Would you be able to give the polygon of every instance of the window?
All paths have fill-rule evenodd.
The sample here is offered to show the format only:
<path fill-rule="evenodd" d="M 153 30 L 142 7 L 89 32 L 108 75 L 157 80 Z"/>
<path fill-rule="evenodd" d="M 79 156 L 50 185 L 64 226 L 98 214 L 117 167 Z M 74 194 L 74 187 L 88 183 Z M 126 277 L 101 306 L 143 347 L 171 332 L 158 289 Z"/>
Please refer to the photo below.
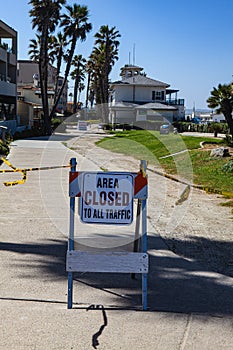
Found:
<path fill-rule="evenodd" d="M 158 101 L 164 100 L 164 91 L 152 91 L 152 100 L 155 101 L 155 100 Z"/>
<path fill-rule="evenodd" d="M 139 111 L 139 115 L 146 115 L 146 110 L 144 110 L 140 109 Z"/>

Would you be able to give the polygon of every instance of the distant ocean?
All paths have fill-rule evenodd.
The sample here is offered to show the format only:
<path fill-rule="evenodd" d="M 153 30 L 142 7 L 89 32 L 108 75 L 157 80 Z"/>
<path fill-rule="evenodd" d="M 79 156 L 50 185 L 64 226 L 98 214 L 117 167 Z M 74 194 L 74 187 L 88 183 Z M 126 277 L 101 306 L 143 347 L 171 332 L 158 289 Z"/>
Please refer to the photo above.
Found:
<path fill-rule="evenodd" d="M 195 115 L 198 115 L 202 113 L 210 113 L 213 111 L 209 109 L 195 109 Z M 193 109 L 186 109 L 185 111 L 185 115 L 191 115 L 193 111 Z"/>

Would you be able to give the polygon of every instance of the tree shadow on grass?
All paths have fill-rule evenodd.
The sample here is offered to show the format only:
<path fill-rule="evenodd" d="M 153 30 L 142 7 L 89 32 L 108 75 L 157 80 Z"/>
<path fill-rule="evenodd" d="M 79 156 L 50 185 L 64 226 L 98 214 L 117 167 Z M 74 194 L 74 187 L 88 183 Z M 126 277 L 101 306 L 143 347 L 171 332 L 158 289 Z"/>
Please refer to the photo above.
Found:
<path fill-rule="evenodd" d="M 150 257 L 150 263 L 148 279 L 148 305 L 150 311 L 158 311 L 182 313 L 191 313 L 225 315 L 233 315 L 233 300 L 232 296 L 233 290 L 232 278 L 222 275 L 210 271 L 197 261 L 184 258 L 174 254 L 169 250 L 160 237 L 152 236 L 148 236 L 148 250 Z M 0 250 L 9 252 L 13 254 L 9 259 L 12 268 L 15 262 L 18 267 L 17 274 L 19 270 L 22 266 L 21 277 L 42 279 L 45 273 L 48 279 L 66 279 L 67 275 L 65 269 L 65 261 L 67 246 L 67 242 L 60 240 L 49 240 L 38 244 L 32 243 L 0 243 Z M 99 273 L 74 273 L 74 283 L 84 284 L 86 288 L 93 288 L 103 291 L 103 305 L 105 300 L 105 295 L 108 295 L 108 304 L 111 309 L 111 305 L 118 306 L 125 309 L 138 308 L 141 303 L 141 276 L 138 274 L 136 280 L 132 280 L 129 274 Z M 34 260 L 39 272 L 36 277 L 33 268 L 30 275 L 30 266 Z M 195 242 L 190 241 L 189 245 L 196 244 Z M 233 243 L 225 242 L 226 246 Z M 28 272 L 24 275 L 25 267 Z"/>

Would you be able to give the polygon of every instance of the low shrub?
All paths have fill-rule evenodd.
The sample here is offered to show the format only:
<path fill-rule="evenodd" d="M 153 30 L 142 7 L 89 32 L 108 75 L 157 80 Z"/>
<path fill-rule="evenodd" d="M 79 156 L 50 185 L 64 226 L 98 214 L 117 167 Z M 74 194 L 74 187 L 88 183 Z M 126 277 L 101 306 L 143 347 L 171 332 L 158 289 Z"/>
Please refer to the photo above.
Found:
<path fill-rule="evenodd" d="M 200 132 L 207 133 L 216 132 L 225 134 L 228 130 L 228 126 L 227 123 L 219 123 L 213 122 L 206 124 L 197 124 L 190 122 L 186 122 L 178 121 L 173 123 L 174 127 L 176 127 L 179 133 L 180 132 L 189 132 L 187 131 L 194 132 Z"/>
<path fill-rule="evenodd" d="M 9 153 L 10 149 L 10 143 L 12 142 L 12 138 L 10 134 L 8 134 L 7 133 L 5 141 L 4 139 L 3 141 L 0 137 L 0 155 L 4 155 L 5 156 Z"/>
<path fill-rule="evenodd" d="M 222 167 L 222 170 L 227 173 L 233 173 L 233 159 L 231 160 Z"/>
<path fill-rule="evenodd" d="M 13 140 L 28 138 L 42 136 L 44 135 L 43 131 L 41 129 L 31 128 L 33 129 L 28 129 L 24 130 L 21 132 L 16 132 L 13 137 L 15 139 Z"/>
<path fill-rule="evenodd" d="M 227 134 L 226 133 L 225 139 L 227 146 L 232 147 L 233 147 L 233 137 L 231 135 Z"/>

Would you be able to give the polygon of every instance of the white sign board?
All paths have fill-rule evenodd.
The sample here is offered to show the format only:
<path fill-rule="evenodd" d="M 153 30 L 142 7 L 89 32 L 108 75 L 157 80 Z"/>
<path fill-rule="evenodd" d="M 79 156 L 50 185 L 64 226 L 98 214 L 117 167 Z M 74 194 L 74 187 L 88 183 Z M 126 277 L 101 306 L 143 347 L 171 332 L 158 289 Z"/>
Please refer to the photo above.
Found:
<path fill-rule="evenodd" d="M 78 124 L 78 130 L 83 131 L 87 131 L 87 122 L 83 121 L 79 121 Z"/>
<path fill-rule="evenodd" d="M 90 173 L 84 173 L 83 178 L 80 214 L 82 222 L 87 223 L 114 224 L 124 225 L 132 223 L 133 219 L 133 208 L 134 186 L 134 178 L 132 174 L 128 173 L 97 173 L 92 172 Z"/>

